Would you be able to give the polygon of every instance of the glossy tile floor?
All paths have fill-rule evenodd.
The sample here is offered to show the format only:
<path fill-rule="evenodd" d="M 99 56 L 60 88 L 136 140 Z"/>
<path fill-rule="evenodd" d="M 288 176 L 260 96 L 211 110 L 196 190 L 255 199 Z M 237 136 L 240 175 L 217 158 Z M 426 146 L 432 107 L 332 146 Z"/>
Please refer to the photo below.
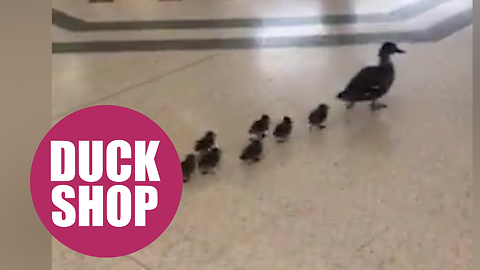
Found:
<path fill-rule="evenodd" d="M 337 270 L 395 269 L 436 270 L 473 269 L 472 82 L 472 27 L 468 26 L 433 42 L 402 42 L 398 44 L 409 52 L 394 59 L 398 76 L 392 91 L 384 100 L 390 107 L 373 114 L 366 104 L 359 104 L 351 111 L 333 97 L 362 66 L 375 63 L 379 42 L 371 41 L 362 44 L 274 48 L 175 50 L 75 53 L 52 53 L 53 125 L 72 111 L 92 105 L 111 104 L 124 106 L 137 110 L 153 119 L 168 133 L 181 157 L 191 151 L 193 142 L 207 129 L 216 130 L 225 155 L 217 176 L 196 176 L 184 188 L 181 204 L 173 223 L 159 239 L 143 250 L 123 258 L 101 259 L 85 256 L 72 251 L 53 239 L 53 269 L 146 270 L 227 270 L 231 269 L 260 270 L 300 269 Z M 270 8 L 275 1 L 213 0 L 169 2 L 116 0 L 112 3 L 88 4 L 84 1 L 53 1 L 54 8 L 86 21 L 114 21 L 162 18 L 177 19 L 247 18 L 281 16 L 314 16 L 320 14 L 346 14 L 387 12 L 416 1 L 357 1 L 350 5 L 334 3 L 347 1 L 281 1 L 275 10 Z M 265 160 L 251 168 L 243 165 L 236 158 L 246 142 L 246 132 L 251 122 L 264 113 L 269 113 L 276 123 L 286 114 L 296 121 L 292 141 L 280 146 L 267 139 Z M 52 26 L 53 42 L 63 42 L 176 38 L 175 29 L 163 36 L 160 29 L 145 31 L 122 30 L 74 32 Z M 472 1 L 452 0 L 413 18 L 407 29 L 425 28 L 472 5 Z M 305 122 L 307 113 L 320 102 L 330 103 L 331 111 L 326 131 L 309 133 Z M 235 36 L 227 28 L 177 30 L 192 40 L 204 37 L 223 39 Z M 324 25 L 322 31 L 355 33 L 360 25 Z M 252 37 L 259 29 L 235 29 L 238 34 Z M 380 31 L 387 23 L 375 23 L 369 31 Z M 298 36 L 315 34 L 298 31 Z M 200 2 L 216 8 L 208 10 Z M 312 5 L 320 5 L 315 14 Z"/>

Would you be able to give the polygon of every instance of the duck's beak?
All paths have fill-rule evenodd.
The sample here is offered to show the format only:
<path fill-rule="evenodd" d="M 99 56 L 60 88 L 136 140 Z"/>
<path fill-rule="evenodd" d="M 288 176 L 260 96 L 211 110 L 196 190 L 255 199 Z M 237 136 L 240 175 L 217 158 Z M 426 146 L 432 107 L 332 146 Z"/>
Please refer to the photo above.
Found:
<path fill-rule="evenodd" d="M 403 50 L 397 48 L 395 52 L 400 54 L 404 54 L 407 52 Z"/>

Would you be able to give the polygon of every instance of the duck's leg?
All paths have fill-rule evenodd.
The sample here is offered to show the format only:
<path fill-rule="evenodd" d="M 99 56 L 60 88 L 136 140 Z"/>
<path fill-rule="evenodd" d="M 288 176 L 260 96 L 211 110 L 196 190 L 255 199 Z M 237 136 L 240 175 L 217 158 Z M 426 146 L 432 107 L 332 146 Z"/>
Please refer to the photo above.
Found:
<path fill-rule="evenodd" d="M 373 112 L 374 111 L 379 110 L 387 107 L 387 105 L 383 103 L 377 102 L 377 100 L 373 100 L 370 105 Z"/>
<path fill-rule="evenodd" d="M 352 109 L 354 107 L 355 103 L 356 102 L 349 102 L 346 107 L 346 109 Z"/>

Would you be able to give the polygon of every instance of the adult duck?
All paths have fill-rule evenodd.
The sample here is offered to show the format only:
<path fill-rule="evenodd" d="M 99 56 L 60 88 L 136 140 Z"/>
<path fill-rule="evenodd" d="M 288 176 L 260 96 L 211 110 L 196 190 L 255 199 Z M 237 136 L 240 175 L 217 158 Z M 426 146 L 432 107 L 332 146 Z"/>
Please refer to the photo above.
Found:
<path fill-rule="evenodd" d="M 381 47 L 378 54 L 379 58 L 379 64 L 376 66 L 367 66 L 360 70 L 350 81 L 344 90 L 336 96 L 337 98 L 343 101 L 347 102 L 347 109 L 351 109 L 356 102 L 370 102 L 371 108 L 373 111 L 388 107 L 385 104 L 377 102 L 377 100 L 387 94 L 391 87 L 395 79 L 395 69 L 390 57 L 395 54 L 403 54 L 407 52 L 398 48 L 397 44 L 390 42 L 385 42 Z"/>

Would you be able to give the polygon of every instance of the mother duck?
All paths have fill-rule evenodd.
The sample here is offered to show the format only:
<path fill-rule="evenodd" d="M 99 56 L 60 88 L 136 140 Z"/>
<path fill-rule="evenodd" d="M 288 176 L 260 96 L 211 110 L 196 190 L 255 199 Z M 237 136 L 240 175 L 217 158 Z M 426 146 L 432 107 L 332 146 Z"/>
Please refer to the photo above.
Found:
<path fill-rule="evenodd" d="M 356 102 L 360 102 L 371 101 L 370 106 L 373 111 L 388 107 L 385 104 L 377 102 L 377 100 L 387 94 L 391 87 L 395 79 L 395 70 L 390 57 L 395 54 L 400 54 L 407 53 L 403 50 L 399 49 L 395 43 L 391 42 L 385 42 L 381 47 L 379 51 L 379 64 L 376 66 L 367 66 L 360 70 L 350 81 L 344 90 L 336 96 L 337 98 L 348 103 L 346 108 L 351 110 Z"/>

